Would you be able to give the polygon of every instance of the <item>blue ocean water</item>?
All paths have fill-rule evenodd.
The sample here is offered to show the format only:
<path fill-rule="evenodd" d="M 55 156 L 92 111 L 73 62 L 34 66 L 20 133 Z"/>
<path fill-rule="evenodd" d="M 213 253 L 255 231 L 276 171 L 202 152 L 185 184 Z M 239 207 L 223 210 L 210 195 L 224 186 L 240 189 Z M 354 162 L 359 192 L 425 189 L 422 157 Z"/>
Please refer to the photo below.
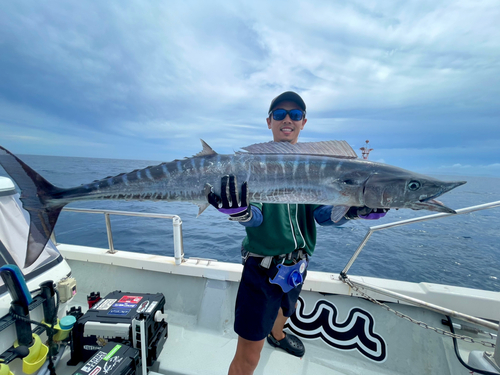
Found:
<path fill-rule="evenodd" d="M 500 291 L 500 207 L 478 212 L 408 225 L 374 233 L 350 270 L 350 274 L 377 277 L 415 282 L 430 282 L 496 291 Z M 75 207 L 171 214 L 179 215 L 183 222 L 185 257 L 201 257 L 230 262 L 240 262 L 240 245 L 245 233 L 244 228 L 237 223 L 229 222 L 225 216 L 210 208 L 197 218 L 198 207 L 188 203 L 121 201 L 97 201 L 93 202 L 76 202 L 69 206 Z M 316 250 L 310 264 L 310 270 L 338 273 L 343 269 L 371 226 L 432 214 L 428 211 L 392 210 L 383 219 L 376 221 L 355 220 L 341 227 L 318 227 L 318 238 Z M 158 163 L 144 161 L 63 157 L 25 155 L 22 159 L 53 184 L 63 187 L 70 187 Z M 158 219 L 111 216 L 115 249 L 166 255 L 173 256 L 172 226 L 171 221 Z M 56 226 L 57 242 L 100 247 L 108 247 L 104 217 L 100 215 L 63 212 Z M 445 205 L 457 209 L 500 200 L 500 177 L 436 176 L 445 180 L 467 180 L 467 184 L 448 193 L 440 198 Z M 0 167 L 0 176 L 6 174 Z"/>

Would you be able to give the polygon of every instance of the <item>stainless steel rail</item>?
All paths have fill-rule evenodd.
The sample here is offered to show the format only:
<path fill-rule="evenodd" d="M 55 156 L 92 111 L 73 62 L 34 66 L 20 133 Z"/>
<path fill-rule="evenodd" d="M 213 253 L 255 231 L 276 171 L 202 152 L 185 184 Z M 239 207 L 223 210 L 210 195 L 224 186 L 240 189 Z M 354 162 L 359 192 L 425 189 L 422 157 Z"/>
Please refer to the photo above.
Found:
<path fill-rule="evenodd" d="M 374 232 L 391 228 L 410 224 L 420 222 L 441 218 L 449 216 L 454 216 L 458 214 L 464 214 L 477 211 L 493 208 L 500 207 L 500 201 L 496 201 L 490 203 L 468 207 L 462 209 L 456 210 L 456 214 L 442 213 L 436 214 L 410 219 L 400 221 L 376 226 L 370 227 L 367 233 L 355 252 L 351 258 L 348 262 L 343 270 L 340 274 L 343 278 L 346 276 L 348 271 L 366 244 L 368 240 Z"/>
<path fill-rule="evenodd" d="M 498 330 L 500 336 L 500 329 L 498 324 L 464 314 L 436 305 L 414 298 L 382 288 L 373 286 L 356 280 L 348 279 L 347 274 L 348 271 L 366 244 L 371 235 L 377 231 L 405 225 L 451 216 L 458 214 L 464 214 L 492 208 L 500 207 L 500 201 L 497 201 L 489 203 L 456 210 L 456 214 L 441 213 L 381 225 L 370 227 L 367 233 L 355 252 L 343 270 L 340 274 L 339 279 L 344 282 L 351 283 L 355 286 L 365 288 L 372 291 L 404 301 L 411 304 L 415 305 L 471 322 L 494 330 Z"/>
<path fill-rule="evenodd" d="M 183 240 L 182 231 L 182 220 L 178 215 L 146 213 L 141 213 L 125 211 L 107 210 L 92 209 L 70 208 L 63 208 L 63 211 L 97 214 L 104 214 L 106 226 L 109 248 L 108 254 L 109 253 L 113 254 L 117 252 L 114 248 L 110 217 L 110 215 L 126 216 L 143 217 L 164 219 L 168 219 L 172 220 L 173 226 L 173 232 L 174 252 L 175 262 L 178 266 L 183 262 L 184 258 Z M 51 238 L 54 243 L 57 243 L 54 231 Z"/>
<path fill-rule="evenodd" d="M 415 298 L 379 287 L 374 286 L 363 282 L 357 281 L 354 278 L 349 281 L 357 287 L 361 287 L 383 295 L 398 299 L 400 301 L 404 301 L 410 304 L 422 307 L 442 314 L 447 315 L 486 327 L 495 331 L 499 330 L 499 324 L 495 323 L 453 310 L 437 305 Z"/>

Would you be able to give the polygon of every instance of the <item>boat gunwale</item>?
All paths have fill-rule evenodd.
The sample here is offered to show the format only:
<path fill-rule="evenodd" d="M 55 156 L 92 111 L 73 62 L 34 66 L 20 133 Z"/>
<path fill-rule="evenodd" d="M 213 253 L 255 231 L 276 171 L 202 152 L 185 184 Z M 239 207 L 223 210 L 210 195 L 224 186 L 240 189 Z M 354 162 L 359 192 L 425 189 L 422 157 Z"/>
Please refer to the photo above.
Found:
<path fill-rule="evenodd" d="M 111 265 L 119 267 L 132 268 L 162 273 L 240 283 L 243 268 L 242 264 L 216 261 L 212 259 L 194 258 L 188 258 L 180 265 L 176 265 L 174 257 L 117 250 L 115 253 L 109 253 L 108 249 L 66 244 L 57 244 L 58 249 L 65 259 L 84 262 Z M 495 322 L 499 321 L 498 312 L 500 308 L 500 292 L 424 282 L 419 283 L 362 276 L 349 276 L 353 281 L 369 285 L 401 294 L 430 303 Z M 309 271 L 302 290 L 326 294 L 342 295 L 363 298 L 362 294 L 354 290 L 342 281 L 339 274 L 319 271 Z M 380 301 L 398 303 L 413 306 L 409 302 L 383 294 L 371 291 L 370 296 Z"/>

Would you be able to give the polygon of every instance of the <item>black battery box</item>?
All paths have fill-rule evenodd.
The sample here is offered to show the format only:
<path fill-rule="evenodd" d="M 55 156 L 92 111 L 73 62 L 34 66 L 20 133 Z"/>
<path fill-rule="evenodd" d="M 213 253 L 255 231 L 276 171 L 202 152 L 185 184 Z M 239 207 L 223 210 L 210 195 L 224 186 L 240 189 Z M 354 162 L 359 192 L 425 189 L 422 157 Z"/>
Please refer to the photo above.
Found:
<path fill-rule="evenodd" d="M 96 303 L 82 316 L 78 319 L 72 331 L 71 350 L 71 358 L 68 365 L 76 365 L 82 361 L 86 361 L 110 341 L 127 345 L 134 348 L 141 349 L 141 344 L 138 320 L 144 320 L 145 330 L 145 341 L 147 345 L 147 365 L 151 366 L 158 357 L 168 336 L 168 323 L 161 319 L 155 319 L 155 315 L 164 313 L 165 298 L 163 294 L 149 294 L 115 291 L 110 293 Z"/>
<path fill-rule="evenodd" d="M 141 374 L 142 371 L 141 362 L 138 349 L 132 348 L 122 343 L 109 342 L 105 346 L 101 348 L 82 366 L 77 371 L 72 374 L 75 375 L 128 375 Z"/>

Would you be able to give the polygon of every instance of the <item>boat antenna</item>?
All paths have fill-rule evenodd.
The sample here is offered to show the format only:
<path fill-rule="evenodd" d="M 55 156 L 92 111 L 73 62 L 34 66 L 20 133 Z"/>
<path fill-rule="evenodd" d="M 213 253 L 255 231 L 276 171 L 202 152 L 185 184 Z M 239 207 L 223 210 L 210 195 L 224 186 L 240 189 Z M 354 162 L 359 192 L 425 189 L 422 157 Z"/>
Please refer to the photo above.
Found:
<path fill-rule="evenodd" d="M 364 160 L 368 159 L 369 154 L 373 149 L 368 147 L 369 140 L 366 140 L 366 145 L 360 148 L 361 152 L 362 150 L 362 156 Z"/>

